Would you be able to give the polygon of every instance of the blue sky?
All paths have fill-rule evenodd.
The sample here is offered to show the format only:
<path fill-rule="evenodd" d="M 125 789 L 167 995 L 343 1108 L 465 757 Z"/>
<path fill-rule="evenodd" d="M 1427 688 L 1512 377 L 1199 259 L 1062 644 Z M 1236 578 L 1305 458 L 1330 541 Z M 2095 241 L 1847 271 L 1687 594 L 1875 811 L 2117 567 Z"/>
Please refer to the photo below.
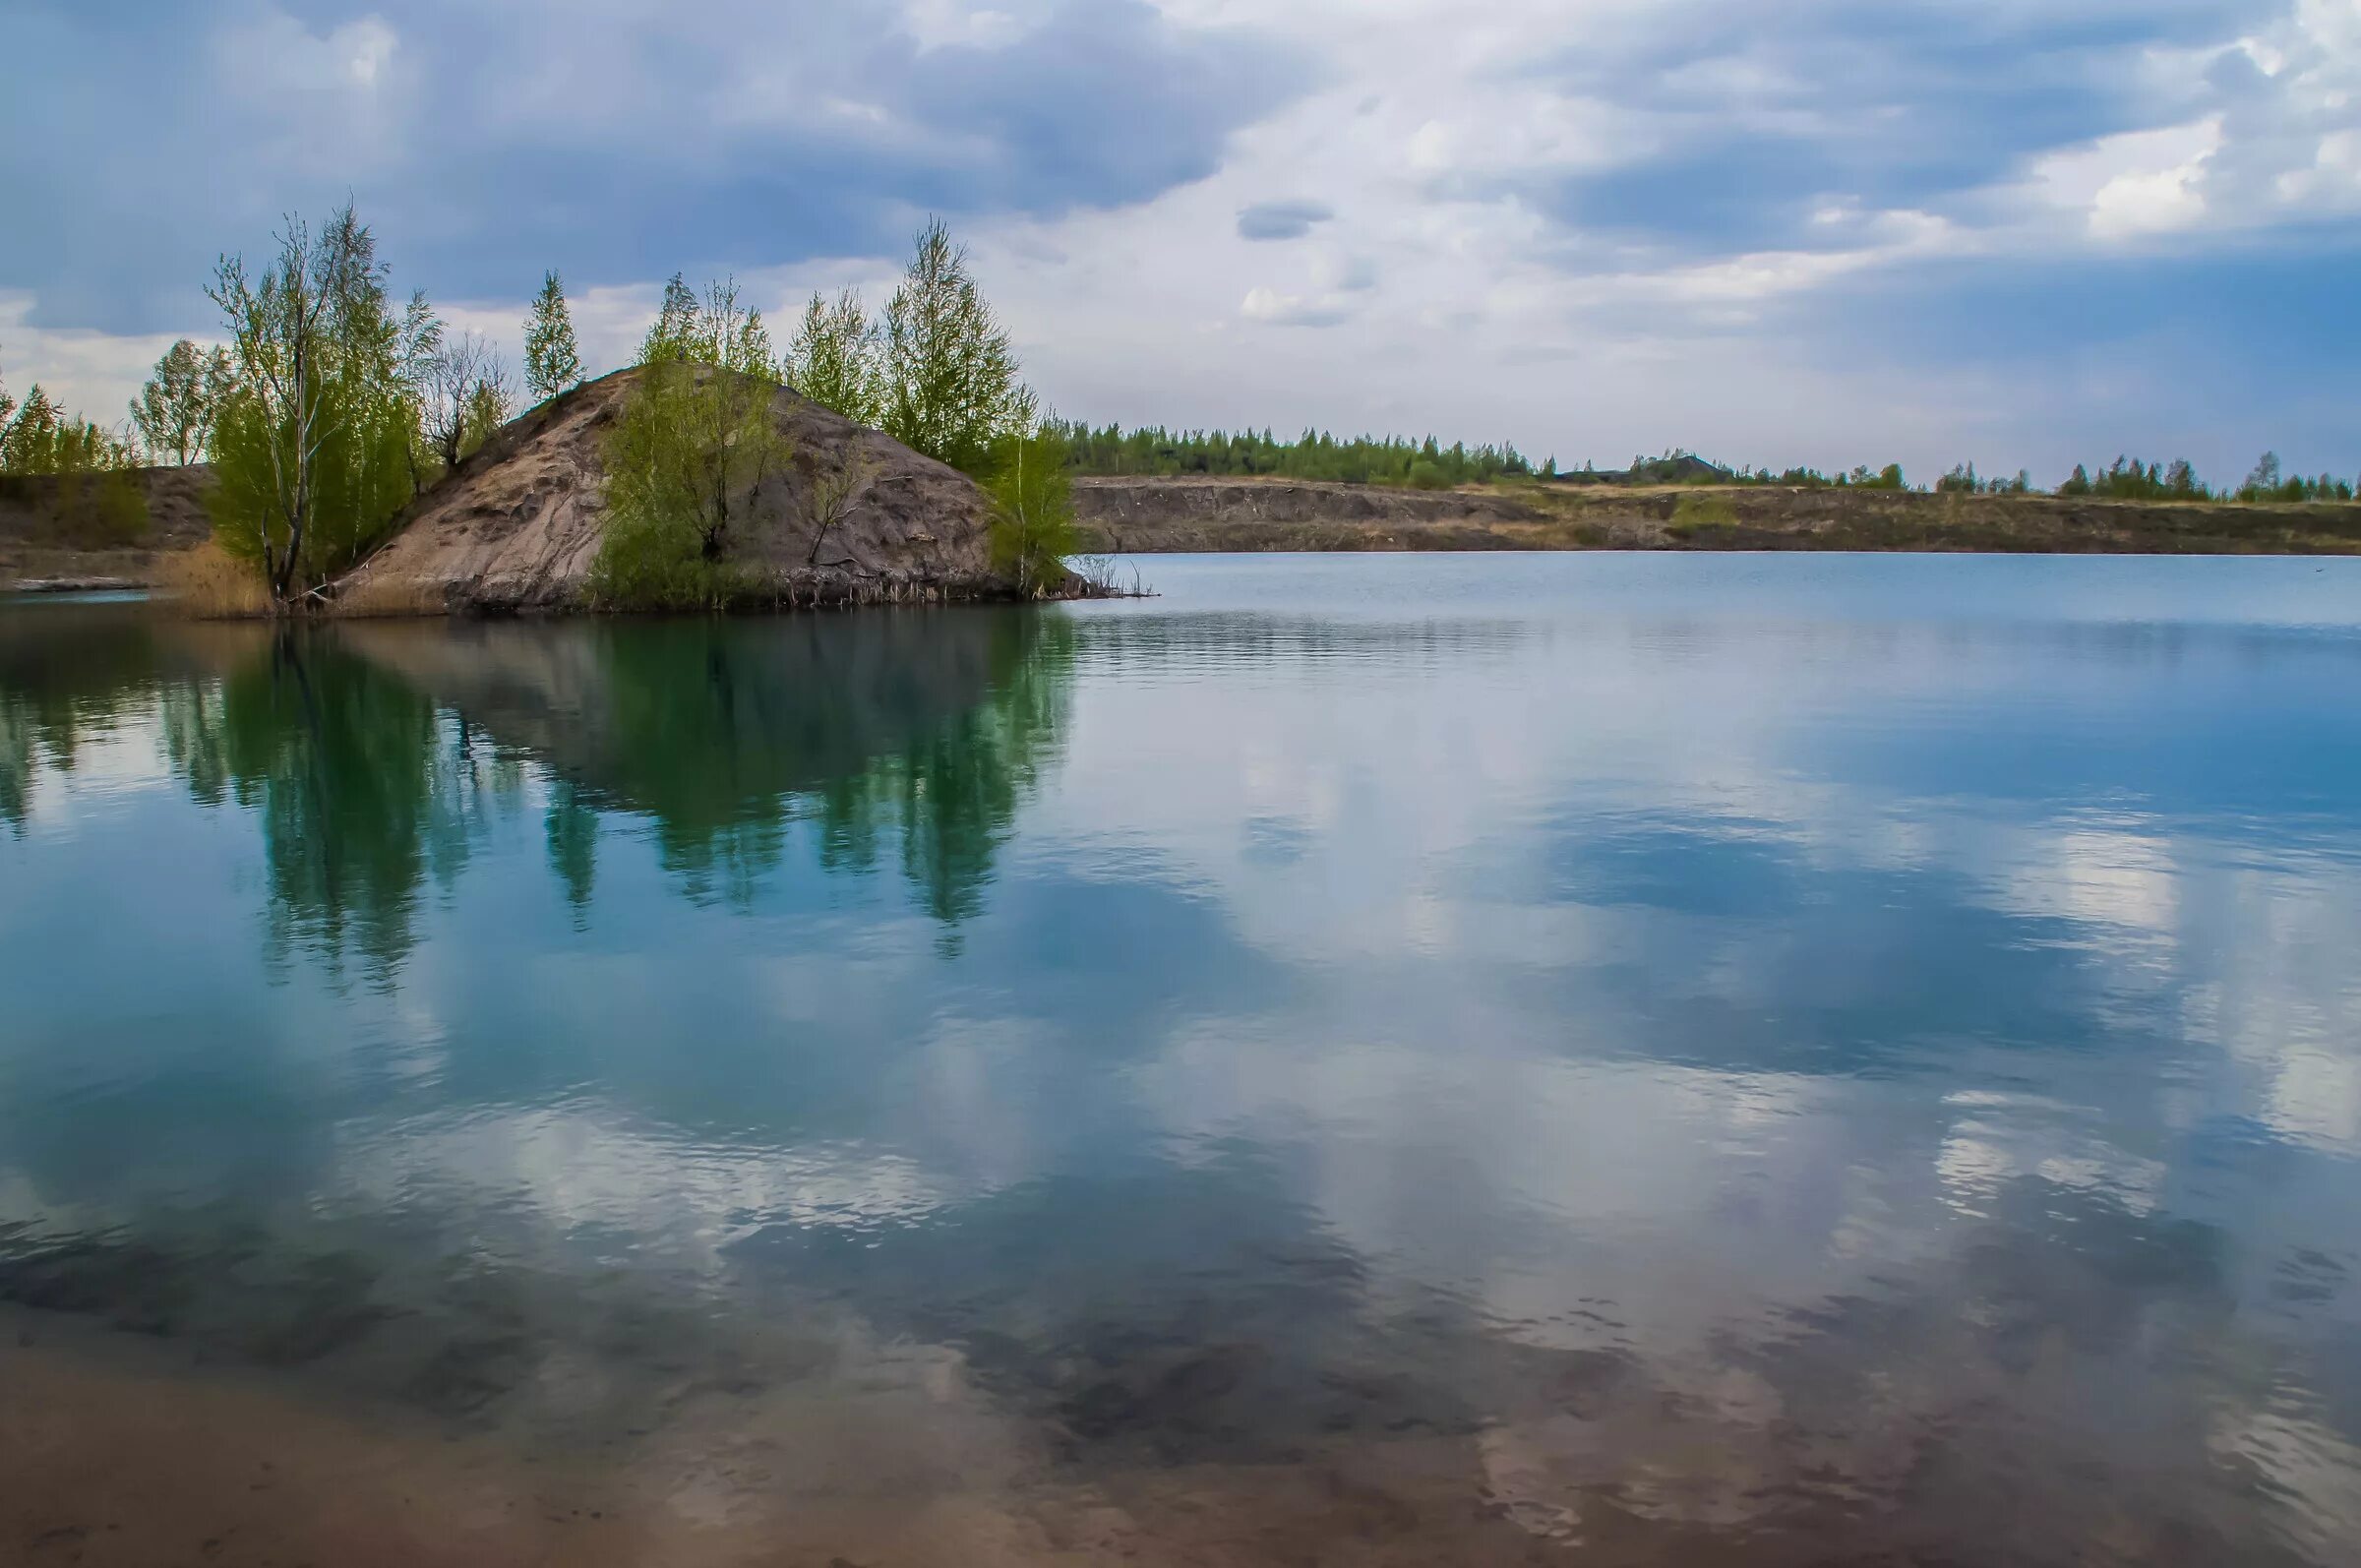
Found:
<path fill-rule="evenodd" d="M 212 4 L 10 2 L 0 35 L 0 379 L 19 393 L 35 379 L 109 419 L 170 337 L 212 330 L 201 285 L 217 251 L 264 249 L 278 214 L 357 197 L 401 283 L 508 342 L 544 266 L 564 269 L 594 363 L 626 354 L 670 271 L 730 272 L 782 313 L 814 287 L 884 289 L 913 227 L 938 212 L 968 241 L 1044 394 L 1064 413 L 1098 420 L 1436 432 L 1606 464 L 1678 444 L 1737 461 L 1904 462 L 1923 478 L 1960 459 L 2051 481 L 2076 459 L 2188 454 L 2210 478 L 2234 479 L 2267 445 L 2303 470 L 2361 466 L 2361 0 L 709 0 L 689 19 L 657 0 L 221 0 Z"/>

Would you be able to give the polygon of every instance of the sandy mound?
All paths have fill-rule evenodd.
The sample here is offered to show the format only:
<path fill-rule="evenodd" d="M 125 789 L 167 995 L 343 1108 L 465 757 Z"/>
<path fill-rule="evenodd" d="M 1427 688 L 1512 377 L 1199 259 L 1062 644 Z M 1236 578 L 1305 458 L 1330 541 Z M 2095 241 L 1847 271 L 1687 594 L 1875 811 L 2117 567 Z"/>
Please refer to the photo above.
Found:
<path fill-rule="evenodd" d="M 337 600 L 353 612 L 561 609 L 577 602 L 603 535 L 602 443 L 638 372 L 628 369 L 587 385 L 520 417 L 413 504 L 392 542 L 339 585 Z M 751 520 L 731 540 L 731 557 L 760 570 L 796 600 L 991 597 L 1004 588 L 988 571 L 988 500 L 967 476 L 782 389 L 773 396 L 773 416 L 794 447 L 793 462 L 754 491 Z M 862 481 L 814 559 L 813 491 L 849 466 Z"/>

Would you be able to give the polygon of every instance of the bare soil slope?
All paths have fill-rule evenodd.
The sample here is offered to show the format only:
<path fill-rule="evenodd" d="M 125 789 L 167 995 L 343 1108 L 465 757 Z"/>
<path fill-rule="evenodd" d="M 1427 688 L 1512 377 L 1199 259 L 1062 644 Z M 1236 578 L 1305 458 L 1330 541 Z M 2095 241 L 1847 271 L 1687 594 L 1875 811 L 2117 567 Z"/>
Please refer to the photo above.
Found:
<path fill-rule="evenodd" d="M 212 485 L 212 470 L 202 466 L 139 469 L 133 476 L 145 499 L 148 516 L 146 529 L 132 539 L 92 537 L 87 507 L 67 505 L 66 481 L 46 476 L 0 475 L 0 590 L 26 580 L 67 578 L 118 578 L 142 582 L 152 579 L 156 556 L 193 547 L 211 533 L 205 499 Z"/>
<path fill-rule="evenodd" d="M 558 609 L 579 602 L 605 524 L 601 448 L 637 372 L 629 369 L 584 386 L 515 420 L 413 505 L 391 543 L 338 585 L 339 604 L 357 613 Z M 793 461 L 751 492 L 747 522 L 730 541 L 730 556 L 771 579 L 783 600 L 810 602 L 989 597 L 1003 590 L 988 565 L 988 501 L 967 476 L 782 389 L 773 397 L 773 417 L 794 446 Z M 818 544 L 811 504 L 816 484 L 849 467 L 861 478 L 842 519 Z"/>
<path fill-rule="evenodd" d="M 1519 549 L 1512 539 L 1517 529 L 1546 521 L 1546 514 L 1522 498 L 1486 491 L 1419 491 L 1363 485 L 1284 480 L 1180 477 L 1177 478 L 1079 478 L 1073 483 L 1077 513 L 1087 550 L 1116 552 L 1393 550 Z"/>

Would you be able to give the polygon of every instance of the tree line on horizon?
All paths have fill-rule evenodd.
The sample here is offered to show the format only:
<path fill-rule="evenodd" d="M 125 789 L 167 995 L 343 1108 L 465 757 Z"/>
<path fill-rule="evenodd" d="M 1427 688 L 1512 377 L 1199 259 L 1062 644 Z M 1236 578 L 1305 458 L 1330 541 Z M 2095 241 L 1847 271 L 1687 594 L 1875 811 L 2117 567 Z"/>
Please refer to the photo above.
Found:
<path fill-rule="evenodd" d="M 1234 477 L 1272 477 L 1438 489 L 1514 477 L 1555 477 L 1554 458 L 1538 470 L 1512 445 L 1469 447 L 1463 442 L 1444 448 L 1432 434 L 1422 440 L 1367 435 L 1340 440 L 1326 431 L 1306 430 L 1295 442 L 1281 441 L 1270 431 L 1173 431 L 1160 427 L 1092 426 L 1076 422 L 1058 425 L 1069 465 L 1078 473 L 1107 476 L 1174 477 L 1191 475 Z"/>

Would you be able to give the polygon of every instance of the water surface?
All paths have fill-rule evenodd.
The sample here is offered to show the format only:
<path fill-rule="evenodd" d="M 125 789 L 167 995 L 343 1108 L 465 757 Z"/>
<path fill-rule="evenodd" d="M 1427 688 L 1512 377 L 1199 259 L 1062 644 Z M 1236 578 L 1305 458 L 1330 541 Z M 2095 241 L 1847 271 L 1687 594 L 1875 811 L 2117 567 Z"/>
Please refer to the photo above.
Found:
<path fill-rule="evenodd" d="M 388 1512 L 408 1552 L 456 1560 L 996 1562 L 2353 1562 L 2361 1531 L 2361 574 L 2346 562 L 1868 557 L 1154 558 L 1150 602 L 716 622 L 338 626 L 296 634 L 173 623 L 137 604 L 0 606 L 0 1284 L 26 1375 L 135 1388 L 196 1431 L 304 1457 L 335 1496 L 465 1488 L 469 1507 Z M 126 1528 L 314 1550 L 290 1497 L 193 1485 Z M 115 1477 L 42 1473 L 4 1526 L 104 1548 Z M 132 1442 L 151 1418 L 47 1395 L 56 1441 Z M 25 1482 L 48 1450 L 0 1444 Z"/>

